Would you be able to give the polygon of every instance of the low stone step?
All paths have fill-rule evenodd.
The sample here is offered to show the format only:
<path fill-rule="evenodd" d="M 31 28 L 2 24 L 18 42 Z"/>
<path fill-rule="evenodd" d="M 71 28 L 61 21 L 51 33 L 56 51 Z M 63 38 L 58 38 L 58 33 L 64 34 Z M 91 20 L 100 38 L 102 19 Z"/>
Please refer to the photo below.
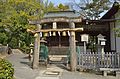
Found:
<path fill-rule="evenodd" d="M 58 71 L 46 71 L 45 74 L 48 75 L 59 75 L 60 72 Z"/>

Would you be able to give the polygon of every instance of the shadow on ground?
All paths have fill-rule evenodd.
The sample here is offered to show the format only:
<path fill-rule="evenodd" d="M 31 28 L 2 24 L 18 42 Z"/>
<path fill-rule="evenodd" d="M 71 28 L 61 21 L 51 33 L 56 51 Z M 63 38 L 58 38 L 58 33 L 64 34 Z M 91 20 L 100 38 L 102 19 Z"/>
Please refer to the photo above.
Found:
<path fill-rule="evenodd" d="M 30 62 L 20 62 L 20 63 L 31 67 L 31 66 Z"/>
<path fill-rule="evenodd" d="M 29 59 L 29 56 L 25 56 L 27 57 L 23 57 L 23 59 Z"/>

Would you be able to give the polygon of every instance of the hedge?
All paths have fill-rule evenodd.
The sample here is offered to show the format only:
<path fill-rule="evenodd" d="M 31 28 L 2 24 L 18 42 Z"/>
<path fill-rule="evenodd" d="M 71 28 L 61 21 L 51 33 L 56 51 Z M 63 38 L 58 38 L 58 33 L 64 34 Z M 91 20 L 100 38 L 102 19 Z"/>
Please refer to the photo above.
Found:
<path fill-rule="evenodd" d="M 4 59 L 1 59 L 0 57 L 0 79 L 13 79 L 14 72 L 14 68 L 13 68 L 11 63 L 8 61 Z"/>

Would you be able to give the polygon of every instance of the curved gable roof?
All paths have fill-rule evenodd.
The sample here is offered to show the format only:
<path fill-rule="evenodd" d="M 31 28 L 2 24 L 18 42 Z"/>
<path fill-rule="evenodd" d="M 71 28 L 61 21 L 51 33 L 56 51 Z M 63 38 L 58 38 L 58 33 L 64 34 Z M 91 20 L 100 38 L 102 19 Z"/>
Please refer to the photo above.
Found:
<path fill-rule="evenodd" d="M 118 12 L 119 8 L 119 3 L 118 2 L 114 2 L 114 3 L 110 10 L 108 10 L 108 12 L 100 19 L 109 19 Z"/>

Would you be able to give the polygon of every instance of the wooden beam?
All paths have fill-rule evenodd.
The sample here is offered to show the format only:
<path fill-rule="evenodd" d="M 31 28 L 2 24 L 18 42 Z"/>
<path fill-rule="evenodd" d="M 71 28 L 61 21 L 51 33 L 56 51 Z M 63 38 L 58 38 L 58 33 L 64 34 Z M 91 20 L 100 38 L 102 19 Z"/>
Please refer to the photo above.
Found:
<path fill-rule="evenodd" d="M 28 32 L 34 33 L 45 32 L 57 32 L 60 31 L 58 32 L 67 31 L 83 31 L 83 28 L 75 28 L 71 29 L 69 28 L 66 28 L 62 29 L 43 29 L 35 31 L 29 30 Z"/>
<path fill-rule="evenodd" d="M 55 31 L 53 32 L 61 31 L 59 32 L 64 31 L 83 31 L 83 28 L 75 28 L 73 29 L 68 28 L 64 29 L 48 29 L 36 31 L 37 32 L 46 32 Z"/>
<path fill-rule="evenodd" d="M 45 18 L 38 20 L 29 20 L 29 24 L 34 24 L 32 25 L 45 23 L 54 22 L 67 22 L 67 23 L 71 21 L 76 22 L 74 23 L 82 22 L 82 18 L 80 17 L 73 18 L 63 17 L 48 17 L 50 18 Z"/>

